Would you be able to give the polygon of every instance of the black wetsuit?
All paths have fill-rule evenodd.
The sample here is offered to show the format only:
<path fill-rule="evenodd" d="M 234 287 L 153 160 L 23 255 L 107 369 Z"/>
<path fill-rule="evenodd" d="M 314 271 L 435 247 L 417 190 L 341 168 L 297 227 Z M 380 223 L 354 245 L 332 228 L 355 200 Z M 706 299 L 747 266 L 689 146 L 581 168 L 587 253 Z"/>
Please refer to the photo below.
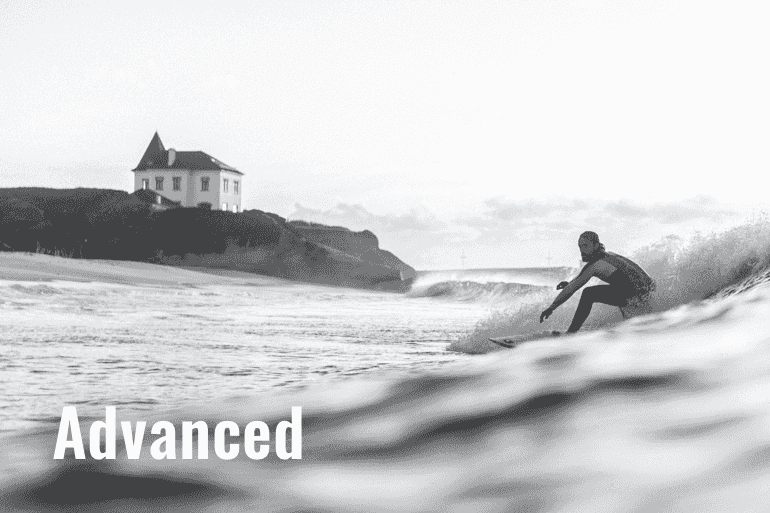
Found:
<path fill-rule="evenodd" d="M 610 276 L 602 280 L 610 284 L 588 287 L 583 290 L 580 301 L 571 324 L 567 331 L 572 332 L 578 331 L 590 313 L 593 303 L 597 302 L 620 307 L 628 306 L 629 300 L 635 297 L 645 300 L 649 293 L 655 289 L 655 282 L 640 266 L 623 256 L 608 252 L 602 252 L 598 258 L 594 258 L 581 271 L 581 275 L 591 265 L 599 260 L 604 260 L 617 268 Z"/>

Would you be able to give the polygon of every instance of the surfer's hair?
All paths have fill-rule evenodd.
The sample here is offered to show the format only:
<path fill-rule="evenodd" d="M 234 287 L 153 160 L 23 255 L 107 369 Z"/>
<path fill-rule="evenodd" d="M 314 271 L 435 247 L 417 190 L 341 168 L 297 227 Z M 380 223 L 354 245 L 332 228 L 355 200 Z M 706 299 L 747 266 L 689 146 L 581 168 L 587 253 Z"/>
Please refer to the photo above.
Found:
<path fill-rule="evenodd" d="M 579 239 L 585 239 L 595 245 L 599 243 L 599 248 L 598 248 L 600 252 L 606 252 L 605 245 L 600 242 L 599 237 L 597 233 L 592 231 L 585 231 L 580 235 Z"/>

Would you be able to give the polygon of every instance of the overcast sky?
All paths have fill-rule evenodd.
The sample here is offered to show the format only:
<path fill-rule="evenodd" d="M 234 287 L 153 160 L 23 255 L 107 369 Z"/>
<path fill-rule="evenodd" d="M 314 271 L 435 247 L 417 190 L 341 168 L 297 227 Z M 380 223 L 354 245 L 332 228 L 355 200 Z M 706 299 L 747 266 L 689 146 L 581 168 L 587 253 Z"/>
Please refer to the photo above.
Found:
<path fill-rule="evenodd" d="M 667 234 L 728 226 L 764 204 L 770 149 L 769 3 L 763 1 L 591 0 L 450 1 L 74 2 L 0 1 L 0 186 L 103 187 L 131 190 L 134 168 L 156 129 L 167 148 L 204 151 L 244 172 L 244 207 L 376 232 L 383 246 L 418 268 L 458 268 L 462 251 L 468 267 L 544 266 L 549 252 L 554 266 L 577 263 L 576 237 L 585 229 L 597 230 L 611 250 L 628 251 Z"/>

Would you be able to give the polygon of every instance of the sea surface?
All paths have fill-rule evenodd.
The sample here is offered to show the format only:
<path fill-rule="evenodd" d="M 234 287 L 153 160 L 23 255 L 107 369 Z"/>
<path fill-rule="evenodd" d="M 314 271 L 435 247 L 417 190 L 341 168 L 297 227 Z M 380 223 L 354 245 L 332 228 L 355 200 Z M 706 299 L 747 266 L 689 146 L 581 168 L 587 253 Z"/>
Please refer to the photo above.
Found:
<path fill-rule="evenodd" d="M 422 272 L 408 294 L 392 294 L 294 284 L 159 287 L 59 282 L 0 282 L 2 385 L 9 391 L 0 401 L 5 433 L 0 451 L 0 509 L 36 511 L 451 511 L 520 512 L 767 511 L 770 467 L 770 221 L 758 219 L 727 231 L 684 240 L 673 236 L 630 254 L 657 279 L 653 313 L 624 320 L 615 307 L 596 307 L 580 334 L 528 341 L 509 351 L 487 341 L 488 336 L 534 334 L 568 325 L 578 297 L 569 300 L 543 325 L 537 317 L 556 295 L 552 285 L 576 269 L 512 269 Z M 51 460 L 61 405 L 76 404 L 88 415 L 102 416 L 105 404 L 117 404 L 119 420 L 192 420 L 276 423 L 288 419 L 291 405 L 303 407 L 303 460 L 263 459 L 154 460 L 145 452 L 140 460 L 127 460 L 121 440 L 116 461 Z"/>
<path fill-rule="evenodd" d="M 122 412 L 165 411 L 192 402 L 236 395 L 261 394 L 277 389 L 296 389 L 373 373 L 420 373 L 468 358 L 465 354 L 446 350 L 448 345 L 468 332 L 495 307 L 487 302 L 442 300 L 418 294 L 408 295 L 286 282 L 265 285 L 238 281 L 222 285 L 135 286 L 105 283 L 0 281 L 0 388 L 7 393 L 0 395 L 0 434 L 59 420 L 63 405 L 76 405 L 83 416 L 103 414 L 105 405 L 119 405 Z"/>

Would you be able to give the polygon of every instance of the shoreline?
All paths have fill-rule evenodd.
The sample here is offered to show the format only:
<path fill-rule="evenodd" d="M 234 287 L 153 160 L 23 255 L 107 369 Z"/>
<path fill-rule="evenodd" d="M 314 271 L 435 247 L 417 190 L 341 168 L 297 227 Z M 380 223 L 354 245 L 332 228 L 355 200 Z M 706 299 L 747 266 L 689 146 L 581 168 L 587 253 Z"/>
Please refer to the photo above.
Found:
<path fill-rule="evenodd" d="M 301 283 L 296 281 L 233 270 L 203 267 L 174 266 L 124 260 L 74 259 L 42 254 L 22 252 L 2 252 L 0 256 L 0 281 L 17 281 L 46 282 L 57 281 L 110 283 L 124 285 L 192 285 L 243 284 L 244 280 L 251 285 L 289 285 Z"/>

